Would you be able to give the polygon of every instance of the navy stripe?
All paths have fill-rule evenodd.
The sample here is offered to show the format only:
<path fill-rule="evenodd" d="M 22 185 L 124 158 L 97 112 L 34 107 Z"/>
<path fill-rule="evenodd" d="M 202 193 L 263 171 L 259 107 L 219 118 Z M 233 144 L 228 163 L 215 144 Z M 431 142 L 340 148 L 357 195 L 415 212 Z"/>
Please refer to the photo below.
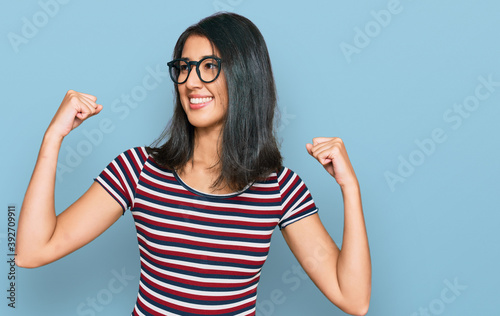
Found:
<path fill-rule="evenodd" d="M 197 232 L 190 231 L 169 227 L 169 232 L 181 234 L 188 236 L 204 238 L 208 238 L 217 240 L 232 241 L 237 241 L 253 243 L 268 243 L 270 239 L 264 235 L 263 238 L 240 237 L 234 236 L 235 235 L 228 236 Z M 158 230 L 165 231 L 165 227 L 154 225 L 147 223 L 139 218 L 135 219 L 136 224 L 141 224 L 149 228 Z M 135 208 L 133 212 L 136 212 Z M 192 222 L 187 220 L 186 222 Z"/>
<path fill-rule="evenodd" d="M 268 255 L 271 236 L 277 225 L 281 228 L 306 216 L 316 213 L 317 209 L 304 183 L 293 171 L 283 168 L 266 179 L 256 182 L 242 191 L 226 195 L 216 195 L 199 192 L 187 186 L 176 173 L 160 166 L 142 148 L 136 147 L 115 158 L 116 166 L 108 165 L 107 170 L 116 177 L 117 181 L 105 177 L 104 170 L 98 178 L 100 184 L 106 183 L 111 189 L 110 193 L 114 198 L 118 196 L 134 206 L 131 210 L 137 227 L 138 243 L 141 248 L 141 280 L 154 294 L 148 294 L 143 287 L 138 290 L 145 301 L 161 310 L 162 314 L 173 313 L 184 315 L 198 315 L 212 311 L 207 307 L 231 303 L 237 304 L 235 310 L 229 313 L 213 311 L 217 315 L 233 315 L 254 309 L 256 302 L 256 291 L 239 298 L 218 297 L 213 300 L 217 293 L 228 291 L 248 290 L 253 285 L 257 285 L 260 278 L 259 274 Z M 173 286 L 186 289 L 208 292 L 203 295 L 192 295 L 181 291 L 171 294 L 164 290 L 160 283 L 166 287 Z M 168 297 L 183 303 L 162 305 L 147 297 L 147 295 Z M 209 279 L 213 277 L 222 281 L 221 287 L 216 284 L 205 285 L 194 278 Z M 179 274 L 181 279 L 170 280 L 168 274 L 152 270 L 146 263 L 157 269 Z M 185 313 L 185 303 L 199 304 L 201 308 L 195 308 L 192 313 Z M 238 303 L 251 298 L 249 305 L 238 309 Z M 164 262 L 149 257 L 179 261 L 179 264 Z M 148 314 L 137 301 L 135 310 Z M 176 238 L 160 236 L 162 232 L 176 234 Z M 201 229 L 194 229 L 183 224 L 200 225 Z M 150 284 L 145 281 L 145 273 L 151 276 Z M 233 269 L 248 269 L 252 272 L 238 272 Z M 156 230 L 160 235 L 150 234 L 147 230 Z M 162 250 L 163 246 L 178 248 L 171 250 Z M 254 260 L 234 258 L 238 256 L 245 256 Z M 208 254 L 194 254 L 195 251 L 206 251 Z M 250 284 L 244 284 L 245 280 L 255 278 Z M 123 177 L 114 171 L 114 166 L 119 169 Z M 208 268 L 195 268 L 198 263 Z M 208 240 L 192 240 L 193 236 Z M 124 186 L 125 182 L 130 187 L 130 193 Z M 295 207 L 301 210 L 293 215 Z M 260 223 L 263 218 L 270 223 Z M 218 240 L 228 243 L 218 245 Z M 306 208 L 302 207 L 307 203 L 311 203 Z M 249 243 L 244 245 L 238 244 L 240 242 Z M 196 215 L 187 215 L 190 211 Z M 221 254 L 229 258 L 220 258 Z M 186 252 L 193 255 L 186 257 Z M 262 248 L 254 247 L 262 244 Z M 289 185 L 286 192 L 282 191 Z M 134 153 L 138 158 L 137 162 Z"/>
<path fill-rule="evenodd" d="M 139 244 L 144 248 L 151 254 L 164 259 L 179 260 L 185 262 L 197 263 L 201 264 L 210 265 L 215 265 L 220 267 L 235 268 L 253 269 L 257 269 L 261 268 L 262 264 L 261 262 L 257 262 L 254 264 L 246 264 L 235 262 L 227 262 L 220 260 L 211 260 L 203 259 L 203 256 L 201 254 L 199 259 L 195 258 L 185 257 L 179 251 L 179 255 L 174 255 L 172 254 L 168 255 L 155 251 L 147 246 L 142 240 L 139 240 Z M 226 278 L 227 274 L 224 274 L 224 278 Z M 156 263 L 153 264 L 156 265 Z M 248 278 L 248 276 L 245 277 Z"/>

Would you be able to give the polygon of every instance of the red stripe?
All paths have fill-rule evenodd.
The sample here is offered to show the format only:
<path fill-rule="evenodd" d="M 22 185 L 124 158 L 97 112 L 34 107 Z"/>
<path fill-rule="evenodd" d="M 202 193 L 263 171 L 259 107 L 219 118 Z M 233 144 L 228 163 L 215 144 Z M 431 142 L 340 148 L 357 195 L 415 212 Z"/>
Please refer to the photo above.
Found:
<path fill-rule="evenodd" d="M 269 228 L 270 230 L 274 229 L 276 222 L 276 217 L 267 218 L 268 222 L 253 222 L 251 217 L 248 220 L 215 218 L 207 217 L 213 214 L 207 214 L 207 216 L 200 215 L 196 215 L 181 213 L 185 211 L 181 209 L 176 209 L 172 211 L 168 209 L 161 209 L 146 205 L 141 202 L 137 202 L 136 207 L 140 207 L 149 211 L 148 214 L 159 219 L 152 222 L 161 226 L 161 222 L 165 216 L 172 217 L 188 223 L 192 221 L 201 222 L 200 225 L 206 224 L 216 226 L 213 224 L 222 225 L 227 225 L 231 227 L 243 229 L 251 228 Z M 266 211 L 262 211 L 271 216 L 273 212 L 270 214 Z M 240 217 L 246 217 L 243 215 L 233 215 Z M 222 216 L 232 216 L 226 214 L 222 214 Z M 277 214 L 274 216 L 278 216 L 281 214 Z M 168 207 L 171 209 L 174 207 Z"/>
<path fill-rule="evenodd" d="M 170 308 L 180 314 L 217 315 L 222 313 L 235 314 L 246 308 L 255 309 L 255 295 L 248 303 L 235 307 L 210 311 L 206 308 L 213 303 L 223 304 L 232 300 L 239 301 L 248 296 L 256 294 L 256 288 L 249 290 L 250 285 L 258 284 L 260 277 L 259 273 L 266 259 L 272 234 L 277 224 L 300 199 L 311 199 L 304 182 L 290 170 L 285 168 L 278 174 L 274 173 L 268 178 L 251 187 L 243 194 L 225 198 L 216 206 L 206 204 L 210 201 L 217 201 L 215 197 L 201 197 L 179 183 L 174 174 L 158 165 L 145 151 L 143 147 L 136 147 L 117 157 L 115 161 L 116 165 L 110 164 L 107 169 L 118 179 L 114 182 L 105 172 L 100 176 L 112 186 L 111 194 L 117 198 L 122 194 L 130 205 L 134 196 L 139 195 L 151 201 L 152 206 L 146 205 L 141 201 L 134 205 L 133 214 L 136 225 L 141 258 L 141 280 L 143 285 L 139 292 L 143 299 L 157 303 L 160 309 Z M 267 243 L 264 248 L 232 244 L 219 244 L 217 239 L 224 236 L 223 242 L 236 240 Z M 253 259 L 259 257 L 259 260 L 237 259 L 231 253 L 229 258 L 220 258 L 220 252 L 236 251 Z M 166 311 L 156 312 L 138 301 L 134 312 L 136 316 L 139 307 L 150 315 L 165 315 Z M 193 289 L 200 288 L 208 294 L 190 294 L 182 290 L 175 290 L 168 284 L 179 284 L 180 288 Z M 244 291 L 240 294 L 221 296 L 213 295 L 220 288 Z M 132 183 L 131 192 L 127 192 L 127 179 L 134 183 L 134 176 L 140 178 L 141 184 L 148 186 L 152 193 L 146 193 L 143 186 Z M 166 302 L 154 295 L 181 298 L 179 305 Z M 149 228 L 163 232 L 175 232 L 176 237 L 165 237 L 155 231 L 151 233 L 145 229 Z M 298 217 L 309 212 L 316 205 L 311 201 L 311 206 L 300 211 L 292 217 Z M 192 301 L 199 302 L 200 308 L 189 308 L 181 301 Z M 171 250 L 158 249 L 168 243 L 175 243 L 178 249 Z M 193 249 L 207 249 L 208 254 L 193 254 Z M 224 219 L 211 218 L 209 213 L 229 217 Z M 196 215 L 186 215 L 184 208 L 195 211 Z M 189 222 L 198 224 L 201 228 L 186 227 Z M 190 261 L 201 262 L 206 268 L 197 267 Z M 141 175 L 145 168 L 151 178 L 147 179 Z M 191 237 L 207 238 L 207 241 L 190 240 Z M 254 221 L 264 217 L 270 221 L 265 223 Z M 207 279 L 216 278 L 225 283 L 215 283 Z M 178 272 L 179 276 L 169 275 L 167 271 Z M 172 205 L 166 210 L 159 209 L 166 204 Z M 256 267 L 250 272 L 246 272 L 245 267 Z M 165 223 L 167 215 L 174 223 Z M 145 291 L 146 286 L 152 290 L 151 294 Z M 256 315 L 254 311 L 245 313 L 247 315 Z M 289 195 L 285 206 L 284 195 Z M 176 262 L 163 262 L 169 258 Z M 222 231 L 225 229 L 236 230 L 233 232 Z M 120 177 L 118 168 L 124 175 Z M 181 197 L 187 201 L 178 201 Z M 244 271 L 232 271 L 237 268 Z M 246 206 L 250 209 L 239 209 Z M 200 279 L 194 280 L 198 274 Z M 165 185 L 166 180 L 171 186 Z M 146 260 L 151 266 L 145 264 Z M 286 185 L 286 190 L 281 192 Z"/>
<path fill-rule="evenodd" d="M 155 311 L 156 310 L 151 309 L 144 304 L 138 298 L 137 301 L 137 305 L 139 305 L 142 309 L 146 311 L 146 315 L 159 316 L 164 316 L 164 313 L 160 313 Z M 150 296 L 146 293 L 142 292 L 141 294 L 144 296 Z M 138 313 L 137 315 L 139 315 Z"/>
<path fill-rule="evenodd" d="M 208 255 L 189 253 L 190 249 L 179 246 L 178 247 L 187 251 L 171 250 L 157 248 L 152 245 L 143 245 L 155 252 L 160 256 L 168 258 L 175 256 L 183 258 L 188 258 L 207 261 L 205 262 L 208 264 L 222 265 L 225 263 L 236 263 L 242 265 L 246 265 L 258 267 L 263 265 L 267 257 L 265 254 L 263 260 L 249 260 L 238 258 L 218 257 L 214 254 L 215 255 Z"/>
<path fill-rule="evenodd" d="M 234 313 L 240 310 L 255 304 L 255 300 L 251 300 L 250 302 L 231 308 L 220 309 L 214 310 L 209 310 L 203 307 L 199 309 L 186 307 L 186 306 L 174 304 L 161 299 L 152 295 L 145 291 L 142 291 L 141 294 L 147 297 L 151 300 L 154 301 L 163 306 L 167 306 L 175 309 L 181 312 L 185 313 L 189 313 L 199 315 L 217 315 L 223 313 Z M 145 305 L 140 305 L 143 306 Z"/>
<path fill-rule="evenodd" d="M 125 181 L 122 177 L 118 171 L 117 166 L 113 165 L 112 163 L 109 167 L 109 168 L 111 172 L 116 178 L 118 182 L 118 183 L 110 177 L 109 179 L 111 183 L 115 183 L 116 189 L 120 189 L 119 190 L 124 196 L 125 202 L 127 205 L 131 205 L 131 201 L 129 193 L 126 189 L 126 186 Z M 123 173 L 124 170 L 120 168 L 120 169 Z M 119 164 L 118 167 L 120 167 Z"/>
<path fill-rule="evenodd" d="M 196 197 L 199 196 L 184 188 L 179 189 L 168 186 L 164 186 L 148 179 L 143 177 L 141 178 L 141 182 L 157 189 L 159 193 L 166 194 L 171 194 L 175 196 L 183 195 L 184 198 Z M 231 206 L 232 204 L 228 202 L 236 202 L 233 204 L 238 204 L 238 202 L 259 203 L 266 203 L 271 204 L 280 202 L 282 198 L 276 197 L 267 197 L 265 196 L 256 198 L 248 197 L 237 196 L 226 199 L 228 207 L 222 207 L 204 206 L 205 208 L 212 209 L 216 210 L 220 208 L 222 210 Z M 162 198 L 155 195 L 152 195 L 139 187 L 137 191 L 144 195 L 157 200 L 162 201 L 166 199 Z M 237 209 L 241 212 L 242 211 L 248 212 L 250 214 L 259 214 L 259 211 L 254 211 L 246 209 Z M 201 205 L 194 203 L 182 202 L 182 205 L 186 205 L 195 206 L 199 207 Z M 197 203 L 201 202 L 195 200 Z M 171 200 L 165 200 L 168 201 L 173 201 Z"/>
<path fill-rule="evenodd" d="M 155 263 L 155 267 L 164 270 L 176 269 L 181 271 L 192 272 L 209 275 L 218 275 L 222 279 L 223 275 L 243 277 L 252 280 L 246 281 L 242 281 L 234 283 L 213 283 L 200 281 L 196 281 L 191 279 L 184 279 L 165 274 L 161 274 L 155 270 L 151 269 L 147 266 L 143 264 L 143 269 L 147 270 L 148 272 L 156 275 L 161 278 L 163 278 L 177 282 L 182 283 L 205 287 L 220 287 L 235 288 L 252 284 L 258 277 L 255 279 L 251 279 L 258 273 L 252 272 L 246 272 L 215 269 L 206 269 L 198 267 L 190 266 L 188 262 L 185 263 L 188 265 L 183 265 L 170 262 L 164 262 L 154 258 L 144 251 L 140 251 L 142 256 L 150 261 Z"/>
<path fill-rule="evenodd" d="M 160 241 L 170 242 L 174 242 L 187 245 L 195 245 L 195 246 L 211 248 L 214 250 L 224 249 L 222 250 L 242 250 L 250 253 L 249 256 L 253 252 L 257 257 L 262 255 L 258 253 L 267 253 L 269 249 L 269 245 L 262 247 L 254 247 L 242 245 L 221 244 L 217 243 L 203 241 L 191 240 L 186 238 L 180 237 L 164 236 L 150 232 L 138 226 L 136 228 L 138 232 L 147 237 L 156 239 Z M 268 237 L 269 242 L 270 241 L 272 232 L 272 230 Z"/>
<path fill-rule="evenodd" d="M 292 204 L 293 205 L 296 201 L 297 197 L 303 190 L 303 188 L 301 188 L 293 195 L 291 194 L 297 187 L 301 187 L 298 185 L 299 179 L 300 178 L 296 177 L 294 178 L 292 183 L 288 186 L 287 190 L 281 195 L 285 196 L 290 193 L 290 197 L 289 195 L 288 198 L 288 202 L 285 206 L 284 204 L 283 207 L 284 213 L 286 213 Z"/>
<path fill-rule="evenodd" d="M 142 275 L 141 279 L 143 282 L 148 284 L 150 288 L 158 289 L 164 292 L 180 297 L 192 300 L 205 301 L 217 302 L 218 300 L 222 305 L 225 301 L 238 299 L 256 293 L 256 287 L 250 290 L 244 291 L 240 294 L 236 294 L 223 296 L 208 295 L 204 295 L 189 293 L 186 291 L 180 291 L 167 287 L 159 287 L 155 279 L 149 279 L 146 275 Z M 203 304 L 201 302 L 197 304 Z"/>
<path fill-rule="evenodd" d="M 205 201 L 197 201 L 193 199 L 193 202 L 181 201 L 178 200 L 179 196 L 174 196 L 171 198 L 161 197 L 150 193 L 145 191 L 140 187 L 136 189 L 138 194 L 154 200 L 158 204 L 162 204 L 166 203 L 180 205 L 190 207 L 195 209 L 199 209 L 202 207 L 207 210 L 212 211 L 218 212 L 222 215 L 232 215 L 236 212 L 246 215 L 259 215 L 261 216 L 263 212 L 266 212 L 266 215 L 271 215 L 278 216 L 281 214 L 280 211 L 279 206 L 266 206 L 267 207 L 272 208 L 271 209 L 263 210 L 256 209 L 256 210 L 235 207 L 236 203 L 243 202 L 240 200 L 233 204 L 228 203 L 227 205 L 223 204 L 219 204 L 221 206 L 203 205 L 204 206 L 199 205 Z M 265 200 L 261 199 L 253 202 L 266 203 L 270 200 Z M 169 195 L 170 191 L 157 192 L 164 195 Z M 280 199 L 276 199 L 276 201 L 281 201 L 281 197 Z M 254 206 L 257 208 L 259 206 Z M 272 209 L 274 207 L 275 210 Z"/>
<path fill-rule="evenodd" d="M 219 236 L 239 238 L 248 239 L 255 239 L 264 240 L 268 239 L 277 224 L 273 223 L 267 234 L 255 234 L 247 233 L 249 234 L 235 232 L 221 231 L 212 230 L 200 228 L 196 228 L 187 226 L 178 225 L 170 223 L 164 223 L 144 217 L 140 214 L 134 214 L 134 218 L 139 219 L 144 222 L 148 224 L 155 225 L 164 228 L 176 229 L 182 231 L 190 232 L 199 234 L 203 234 L 215 236 Z M 179 216 L 175 216 L 184 221 L 189 223 L 189 219 L 185 217 Z M 241 229 L 248 228 L 248 231 L 251 231 L 251 226 L 239 228 Z M 172 215 L 178 215 L 177 213 Z"/>

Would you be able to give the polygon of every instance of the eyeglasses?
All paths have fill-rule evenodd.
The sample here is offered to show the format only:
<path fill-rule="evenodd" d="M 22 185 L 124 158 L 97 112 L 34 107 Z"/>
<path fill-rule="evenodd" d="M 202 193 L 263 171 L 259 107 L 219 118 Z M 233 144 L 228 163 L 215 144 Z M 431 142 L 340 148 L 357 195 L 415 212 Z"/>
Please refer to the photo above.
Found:
<path fill-rule="evenodd" d="M 200 80 L 205 83 L 209 83 L 215 81 L 218 77 L 220 73 L 222 60 L 217 57 L 209 56 L 205 57 L 198 61 L 190 61 L 184 58 L 179 59 L 175 59 L 167 63 L 169 70 L 170 76 L 174 83 L 178 84 L 182 84 L 186 82 L 192 69 L 192 66 L 196 66 L 196 71 Z"/>

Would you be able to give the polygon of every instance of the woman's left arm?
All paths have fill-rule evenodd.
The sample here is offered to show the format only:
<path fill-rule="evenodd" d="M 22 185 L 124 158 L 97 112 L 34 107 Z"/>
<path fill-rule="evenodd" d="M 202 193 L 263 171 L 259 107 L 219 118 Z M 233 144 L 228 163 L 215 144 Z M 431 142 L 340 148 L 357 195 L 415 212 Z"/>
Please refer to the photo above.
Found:
<path fill-rule="evenodd" d="M 365 315 L 368 310 L 371 292 L 371 262 L 368 241 L 363 214 L 359 184 L 347 154 L 343 141 L 339 138 L 327 138 L 322 137 L 313 139 L 313 144 L 306 144 L 308 152 L 321 163 L 328 173 L 334 177 L 342 191 L 344 207 L 344 229 L 341 251 L 337 246 L 324 227 L 317 214 L 312 215 L 289 225 L 281 230 L 287 243 L 306 273 L 329 300 L 345 312 L 354 315 Z"/>

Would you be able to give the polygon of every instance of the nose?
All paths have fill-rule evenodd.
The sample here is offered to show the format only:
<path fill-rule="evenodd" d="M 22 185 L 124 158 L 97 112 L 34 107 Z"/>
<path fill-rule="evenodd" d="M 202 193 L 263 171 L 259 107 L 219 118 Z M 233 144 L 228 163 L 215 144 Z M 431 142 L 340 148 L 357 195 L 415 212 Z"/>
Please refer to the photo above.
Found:
<path fill-rule="evenodd" d="M 194 65 L 190 65 L 191 69 L 191 70 L 186 82 L 185 83 L 187 88 L 191 90 L 197 89 L 202 87 L 203 83 L 200 79 L 196 71 L 196 66 Z"/>

